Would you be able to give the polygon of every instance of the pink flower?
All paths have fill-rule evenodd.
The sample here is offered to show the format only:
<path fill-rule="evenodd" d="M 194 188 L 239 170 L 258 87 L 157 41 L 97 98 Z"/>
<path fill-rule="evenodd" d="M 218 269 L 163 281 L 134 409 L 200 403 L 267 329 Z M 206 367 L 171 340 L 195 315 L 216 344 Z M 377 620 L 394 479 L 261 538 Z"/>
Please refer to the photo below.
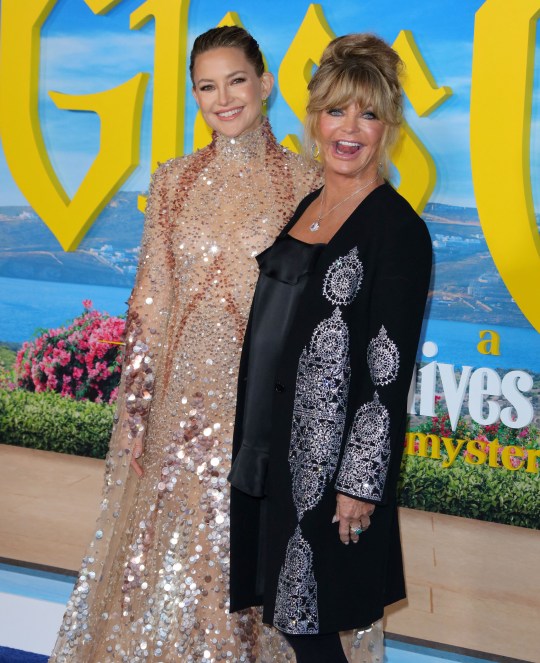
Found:
<path fill-rule="evenodd" d="M 88 299 L 86 299 L 82 301 L 82 302 L 84 309 L 88 310 L 92 309 L 93 305 L 93 304 L 92 300 Z"/>
<path fill-rule="evenodd" d="M 117 345 L 100 341 L 121 341 L 125 330 L 125 321 L 91 309 L 92 301 L 84 300 L 85 312 L 64 328 L 52 329 L 32 341 L 25 342 L 17 354 L 15 368 L 19 387 L 35 391 L 53 390 L 67 397 L 76 397 L 77 393 L 85 396 L 78 396 L 101 402 L 108 402 L 116 399 L 121 369 L 122 347 Z"/>

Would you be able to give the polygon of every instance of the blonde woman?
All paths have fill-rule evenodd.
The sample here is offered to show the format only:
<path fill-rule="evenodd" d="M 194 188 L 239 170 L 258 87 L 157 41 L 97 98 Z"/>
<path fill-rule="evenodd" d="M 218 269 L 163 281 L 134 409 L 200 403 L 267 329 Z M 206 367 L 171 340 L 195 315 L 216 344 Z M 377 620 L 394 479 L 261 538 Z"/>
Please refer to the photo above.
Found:
<path fill-rule="evenodd" d="M 212 28 L 196 39 L 191 56 L 192 91 L 207 123 L 214 131 L 211 145 L 192 155 L 164 163 L 155 173 L 149 197 L 139 269 L 129 308 L 125 365 L 116 423 L 107 464 L 101 517 L 68 606 L 52 658 L 57 663 L 159 662 L 164 661 L 202 662 L 266 660 L 284 662 L 291 659 L 277 638 L 260 641 L 260 616 L 253 609 L 237 615 L 229 614 L 229 491 L 226 479 L 230 465 L 239 358 L 257 271 L 253 256 L 265 248 L 290 217 L 299 201 L 319 184 L 319 170 L 278 145 L 263 114 L 263 103 L 271 93 L 274 78 L 265 69 L 257 42 L 241 27 Z"/>
<path fill-rule="evenodd" d="M 431 271 L 431 241 L 424 222 L 386 180 L 389 154 L 402 120 L 402 90 L 399 82 L 400 58 L 384 41 L 372 35 L 358 34 L 337 38 L 327 48 L 310 85 L 305 132 L 324 166 L 324 186 L 304 199 L 272 247 L 258 257 L 260 272 L 242 359 L 232 473 L 231 552 L 231 609 L 263 604 L 264 620 L 284 633 L 296 653 L 298 663 L 347 663 L 338 632 L 369 627 L 382 617 L 385 606 L 405 597 L 395 493 L 405 433 L 406 401 L 418 343 Z"/>

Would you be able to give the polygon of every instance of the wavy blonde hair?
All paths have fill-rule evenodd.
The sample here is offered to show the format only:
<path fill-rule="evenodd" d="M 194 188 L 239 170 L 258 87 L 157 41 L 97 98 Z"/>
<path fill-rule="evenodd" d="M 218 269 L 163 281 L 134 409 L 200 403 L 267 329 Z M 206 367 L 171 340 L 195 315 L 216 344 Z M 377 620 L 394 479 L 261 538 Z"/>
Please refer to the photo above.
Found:
<path fill-rule="evenodd" d="M 404 65 L 399 56 L 385 41 L 373 34 L 363 33 L 346 35 L 335 39 L 328 45 L 323 53 L 319 66 L 308 85 L 309 97 L 304 125 L 304 136 L 306 152 L 310 153 L 312 145 L 319 140 L 319 122 L 320 114 L 333 108 L 343 108 L 355 102 L 363 109 L 370 108 L 376 116 L 385 126 L 378 157 L 382 165 L 384 177 L 388 175 L 389 159 L 389 151 L 397 139 L 403 115 L 403 92 L 399 77 Z"/>

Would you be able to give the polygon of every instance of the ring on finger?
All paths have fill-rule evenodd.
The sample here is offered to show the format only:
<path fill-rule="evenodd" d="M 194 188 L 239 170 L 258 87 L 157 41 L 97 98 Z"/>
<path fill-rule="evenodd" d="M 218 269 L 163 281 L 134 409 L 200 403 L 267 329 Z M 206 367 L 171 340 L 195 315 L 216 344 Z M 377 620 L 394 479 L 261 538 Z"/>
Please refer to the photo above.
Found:
<path fill-rule="evenodd" d="M 357 535 L 357 536 L 361 534 L 363 531 L 362 527 L 360 526 L 356 527 L 351 525 L 350 528 L 351 533 Z"/>

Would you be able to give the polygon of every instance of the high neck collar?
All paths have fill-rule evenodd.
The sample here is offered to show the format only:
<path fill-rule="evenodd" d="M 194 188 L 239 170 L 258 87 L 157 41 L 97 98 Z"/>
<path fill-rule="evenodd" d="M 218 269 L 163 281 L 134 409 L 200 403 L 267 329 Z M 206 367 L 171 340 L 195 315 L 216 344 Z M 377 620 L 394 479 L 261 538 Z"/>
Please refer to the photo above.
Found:
<path fill-rule="evenodd" d="M 237 137 L 231 138 L 214 131 L 212 141 L 216 148 L 217 153 L 239 162 L 244 162 L 259 158 L 264 158 L 265 154 L 265 147 L 269 141 L 274 142 L 275 140 L 268 119 L 265 117 L 259 126 L 252 130 L 244 133 Z"/>

